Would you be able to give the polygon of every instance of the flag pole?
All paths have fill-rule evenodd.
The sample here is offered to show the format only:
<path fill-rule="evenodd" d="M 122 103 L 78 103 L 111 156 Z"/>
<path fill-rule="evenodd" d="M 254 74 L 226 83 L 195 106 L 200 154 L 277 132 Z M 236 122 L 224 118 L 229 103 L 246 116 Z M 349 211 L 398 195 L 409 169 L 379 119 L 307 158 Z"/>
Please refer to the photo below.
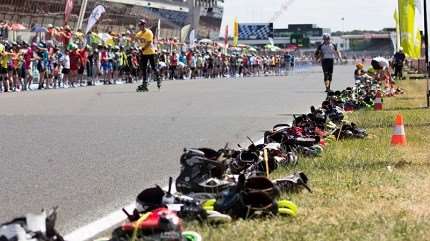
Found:
<path fill-rule="evenodd" d="M 400 27 L 399 20 L 400 18 L 399 13 L 397 8 L 397 11 L 395 13 L 396 29 L 396 44 L 395 48 L 396 47 L 394 51 L 395 52 L 399 51 L 401 45 L 400 40 L 401 42 L 400 35 Z"/>
<path fill-rule="evenodd" d="M 430 73 L 429 62 L 429 55 L 428 50 L 429 52 L 428 39 L 428 26 L 427 7 L 427 0 L 424 0 L 424 35 L 425 41 L 424 39 L 425 49 L 425 56 L 426 66 L 427 86 L 426 96 L 427 102 L 427 108 L 429 108 L 430 106 L 430 88 L 429 77 Z"/>
<path fill-rule="evenodd" d="M 87 6 L 88 0 L 83 0 L 81 4 L 81 7 L 79 15 L 78 20 L 75 27 L 75 32 L 79 29 L 83 28 L 82 27 L 84 15 L 85 15 Z"/>
<path fill-rule="evenodd" d="M 398 17 L 399 33 L 399 40 L 400 38 L 399 44 L 400 42 L 399 48 L 401 47 L 402 35 L 401 19 L 401 8 L 400 1 L 402 0 L 398 0 Z M 398 48 L 397 52 L 399 50 Z"/>

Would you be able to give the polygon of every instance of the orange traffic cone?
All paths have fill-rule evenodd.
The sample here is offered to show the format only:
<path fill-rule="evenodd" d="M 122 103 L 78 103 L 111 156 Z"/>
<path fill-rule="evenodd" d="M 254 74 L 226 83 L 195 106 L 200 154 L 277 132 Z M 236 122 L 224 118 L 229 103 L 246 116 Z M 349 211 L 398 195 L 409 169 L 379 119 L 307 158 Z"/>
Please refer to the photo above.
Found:
<path fill-rule="evenodd" d="M 383 109 L 382 96 L 380 91 L 378 90 L 375 97 L 375 101 L 374 108 L 376 111 L 381 110 Z"/>
<path fill-rule="evenodd" d="M 403 116 L 400 114 L 398 114 L 396 118 L 395 123 L 394 132 L 392 136 L 391 143 L 393 145 L 406 145 L 406 136 L 405 134 Z"/>

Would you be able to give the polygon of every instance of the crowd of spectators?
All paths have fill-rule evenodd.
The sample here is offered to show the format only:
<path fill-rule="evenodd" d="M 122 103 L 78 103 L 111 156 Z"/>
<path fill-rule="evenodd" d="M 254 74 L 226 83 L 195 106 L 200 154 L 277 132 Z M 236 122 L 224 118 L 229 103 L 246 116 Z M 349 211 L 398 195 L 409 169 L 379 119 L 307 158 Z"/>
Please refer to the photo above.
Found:
<path fill-rule="evenodd" d="M 133 83 L 141 80 L 140 52 L 139 45 L 133 41 L 132 33 L 117 35 L 113 33 L 105 34 L 91 33 L 85 36 L 79 33 L 73 33 L 69 27 L 55 28 L 49 25 L 43 41 L 37 38 L 30 42 L 23 41 L 13 42 L 4 40 L 0 42 L 0 88 L 1 92 L 25 91 L 34 89 L 69 88 L 99 84 Z M 259 51 L 248 47 L 226 49 L 214 42 L 197 42 L 190 46 L 179 42 L 175 39 L 165 40 L 159 39 L 157 43 L 157 66 L 162 79 L 228 78 L 235 78 L 239 77 L 286 74 L 288 70 L 295 67 L 295 55 L 283 52 Z"/>

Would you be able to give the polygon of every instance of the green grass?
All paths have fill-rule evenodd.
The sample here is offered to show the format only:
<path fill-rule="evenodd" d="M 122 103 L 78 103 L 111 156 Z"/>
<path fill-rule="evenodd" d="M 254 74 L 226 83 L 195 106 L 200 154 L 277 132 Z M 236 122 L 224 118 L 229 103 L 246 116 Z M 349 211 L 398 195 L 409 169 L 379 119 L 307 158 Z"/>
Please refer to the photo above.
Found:
<path fill-rule="evenodd" d="M 213 227 L 194 223 L 186 225 L 186 229 L 200 232 L 206 240 L 316 240 L 430 240 L 430 111 L 421 108 L 425 103 L 424 93 L 425 81 L 402 81 L 401 87 L 407 90 L 406 95 L 384 99 L 384 111 L 361 111 L 349 114 L 348 118 L 368 130 L 371 137 L 363 140 L 350 140 L 331 143 L 322 156 L 314 159 L 302 159 L 297 167 L 278 170 L 272 174 L 273 178 L 285 176 L 296 170 L 302 170 L 309 176 L 313 193 L 304 192 L 287 197 L 299 205 L 299 215 L 295 218 L 280 217 L 263 220 L 240 220 L 227 225 Z M 405 120 L 408 145 L 404 147 L 391 147 L 390 142 L 395 116 L 401 112 Z"/>

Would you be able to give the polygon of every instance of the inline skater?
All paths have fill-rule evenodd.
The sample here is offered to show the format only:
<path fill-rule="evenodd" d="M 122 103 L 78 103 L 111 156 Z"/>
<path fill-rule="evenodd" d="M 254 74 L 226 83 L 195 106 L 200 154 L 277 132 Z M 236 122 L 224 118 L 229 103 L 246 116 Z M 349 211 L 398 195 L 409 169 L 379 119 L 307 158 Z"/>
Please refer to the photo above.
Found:
<path fill-rule="evenodd" d="M 153 45 L 153 40 L 154 36 L 152 32 L 149 28 L 146 28 L 146 19 L 139 19 L 139 26 L 140 30 L 135 36 L 135 38 L 140 45 L 140 59 L 139 63 L 140 65 L 140 71 L 142 71 L 142 85 L 138 86 L 137 91 L 148 91 L 148 61 L 151 69 L 155 74 L 155 78 L 157 79 L 157 83 L 159 82 L 158 73 L 156 66 L 156 53 L 155 49 Z M 160 84 L 157 85 L 161 88 Z"/>

